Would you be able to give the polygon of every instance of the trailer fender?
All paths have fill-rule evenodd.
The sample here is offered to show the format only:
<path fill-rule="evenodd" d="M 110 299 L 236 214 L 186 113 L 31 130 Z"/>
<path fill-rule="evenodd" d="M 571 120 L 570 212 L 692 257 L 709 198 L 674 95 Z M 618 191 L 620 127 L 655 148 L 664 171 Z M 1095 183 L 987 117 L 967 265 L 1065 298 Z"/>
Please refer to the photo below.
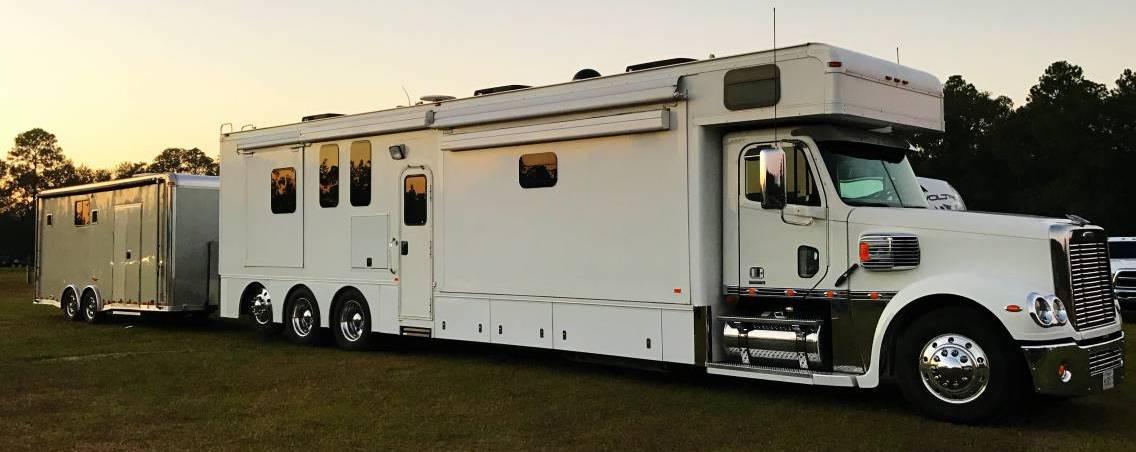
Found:
<path fill-rule="evenodd" d="M 61 291 L 57 300 L 37 300 L 37 302 L 42 303 L 46 303 L 52 306 L 62 309 L 62 301 L 65 297 L 68 291 L 74 292 L 76 294 L 76 298 L 78 298 L 80 293 L 78 289 L 72 284 L 69 284 Z"/>
<path fill-rule="evenodd" d="M 904 310 L 926 307 L 923 303 L 933 303 L 945 296 L 963 299 L 991 314 L 1003 326 L 1010 337 L 1016 340 L 1042 341 L 1070 337 L 1073 332 L 1070 326 L 1043 329 L 1035 324 L 1026 310 L 1011 312 L 1006 309 L 1009 304 L 1024 306 L 1031 291 L 1044 294 L 1049 288 L 1031 286 L 1021 281 L 993 278 L 978 274 L 955 273 L 935 276 L 921 280 L 902 289 L 888 302 L 876 324 L 872 341 L 870 362 L 866 373 L 857 377 L 858 387 L 877 387 L 881 377 L 881 366 L 884 350 L 884 342 L 890 330 L 904 327 L 895 321 Z"/>
<path fill-rule="evenodd" d="M 96 308 L 98 311 L 102 311 L 104 307 L 104 303 L 103 298 L 100 291 L 97 286 L 92 285 L 88 285 L 83 288 L 81 292 L 78 292 L 80 301 L 82 300 L 82 296 L 89 291 L 93 293 L 96 304 Z"/>

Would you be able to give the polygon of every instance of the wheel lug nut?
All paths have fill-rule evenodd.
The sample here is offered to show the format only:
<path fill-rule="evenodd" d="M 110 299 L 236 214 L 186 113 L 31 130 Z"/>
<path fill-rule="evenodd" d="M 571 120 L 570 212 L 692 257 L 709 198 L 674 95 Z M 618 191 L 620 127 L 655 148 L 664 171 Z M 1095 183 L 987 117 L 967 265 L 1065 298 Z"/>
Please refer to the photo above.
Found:
<path fill-rule="evenodd" d="M 956 350 L 955 350 L 951 352 L 951 356 L 953 357 L 957 357 L 959 354 L 960 353 Z"/>

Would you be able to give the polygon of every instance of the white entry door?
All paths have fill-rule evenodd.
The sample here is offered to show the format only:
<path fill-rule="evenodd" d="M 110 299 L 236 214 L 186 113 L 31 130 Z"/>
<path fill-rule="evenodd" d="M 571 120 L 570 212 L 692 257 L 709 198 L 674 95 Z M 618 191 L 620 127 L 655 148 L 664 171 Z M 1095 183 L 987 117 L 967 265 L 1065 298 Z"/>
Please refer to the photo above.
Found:
<path fill-rule="evenodd" d="M 424 167 L 407 169 L 402 175 L 401 182 L 403 195 L 402 199 L 400 229 L 400 276 L 400 318 L 427 319 L 432 319 L 433 268 L 432 259 L 432 181 L 429 171 Z"/>
<path fill-rule="evenodd" d="M 115 302 L 125 302 L 136 303 L 140 302 L 140 267 L 139 262 L 141 231 L 141 204 L 136 204 L 115 206 L 114 213 L 112 288 L 111 300 Z"/>

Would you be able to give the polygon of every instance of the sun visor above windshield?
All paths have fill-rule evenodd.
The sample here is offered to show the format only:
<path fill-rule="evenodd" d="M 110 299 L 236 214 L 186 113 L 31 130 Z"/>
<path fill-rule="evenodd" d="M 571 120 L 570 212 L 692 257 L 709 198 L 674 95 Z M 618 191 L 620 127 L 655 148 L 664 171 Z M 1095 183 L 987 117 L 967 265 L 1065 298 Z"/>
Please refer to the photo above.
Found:
<path fill-rule="evenodd" d="M 822 126 L 812 126 L 796 128 L 790 133 L 794 136 L 807 136 L 816 141 L 842 141 L 862 143 L 907 150 L 911 148 L 904 139 L 892 134 L 880 133 L 857 129 L 824 125 Z"/>

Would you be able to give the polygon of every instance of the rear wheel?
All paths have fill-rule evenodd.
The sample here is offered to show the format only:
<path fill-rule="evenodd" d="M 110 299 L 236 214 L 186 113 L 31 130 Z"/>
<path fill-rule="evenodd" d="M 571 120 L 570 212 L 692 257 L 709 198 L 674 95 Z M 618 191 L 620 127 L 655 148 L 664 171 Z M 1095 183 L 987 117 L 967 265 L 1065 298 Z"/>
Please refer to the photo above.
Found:
<path fill-rule="evenodd" d="M 295 343 L 303 345 L 317 345 L 320 341 L 320 324 L 318 306 L 313 295 L 309 290 L 302 288 L 294 291 L 287 303 L 285 323 L 289 339 Z"/>
<path fill-rule="evenodd" d="M 283 324 L 274 322 L 272 310 L 272 300 L 269 291 L 264 287 L 258 284 L 254 284 L 247 288 L 245 294 L 245 309 L 255 329 L 261 334 L 265 336 L 273 335 L 280 332 L 283 328 Z"/>
<path fill-rule="evenodd" d="M 80 304 L 77 295 L 73 292 L 75 291 L 67 290 L 61 300 L 61 310 L 65 318 L 72 321 L 78 321 L 82 319 Z"/>
<path fill-rule="evenodd" d="M 1028 384 L 1024 379 L 1024 363 L 1020 352 L 1015 353 L 1013 343 L 1001 333 L 1001 328 L 986 316 L 969 309 L 958 307 L 950 307 L 933 311 L 915 320 L 900 337 L 896 349 L 895 365 L 899 384 L 906 398 L 921 411 L 932 417 L 952 422 L 971 423 L 986 420 L 1013 406 L 1023 396 Z"/>
<path fill-rule="evenodd" d="M 364 350 L 370 348 L 372 343 L 371 323 L 367 303 L 359 293 L 353 291 L 344 294 L 342 299 L 338 304 L 332 318 L 334 322 L 332 329 L 335 340 L 339 347 L 348 350 Z"/>
<path fill-rule="evenodd" d="M 99 311 L 97 299 L 93 291 L 86 291 L 83 296 L 81 302 L 82 319 L 88 323 L 93 324 L 101 322 L 104 316 L 103 312 Z"/>

